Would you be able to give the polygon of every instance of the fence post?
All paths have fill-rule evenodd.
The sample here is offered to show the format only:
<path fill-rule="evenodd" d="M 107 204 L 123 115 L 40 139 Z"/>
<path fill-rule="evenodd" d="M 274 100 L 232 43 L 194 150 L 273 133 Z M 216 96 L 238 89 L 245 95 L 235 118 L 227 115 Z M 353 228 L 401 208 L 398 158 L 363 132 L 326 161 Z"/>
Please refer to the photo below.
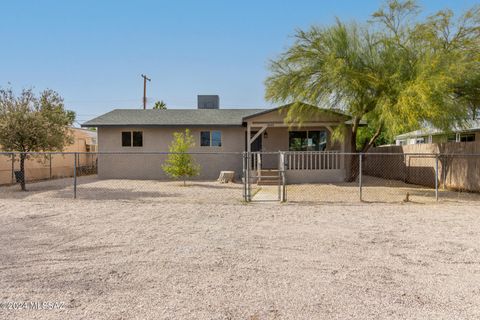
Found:
<path fill-rule="evenodd" d="M 363 153 L 359 153 L 359 195 L 360 201 L 364 201 L 362 199 L 362 157 L 363 159 L 362 154 Z"/>
<path fill-rule="evenodd" d="M 247 163 L 246 156 L 246 152 L 243 152 L 242 155 L 242 165 L 243 183 L 243 195 L 244 201 L 247 201 L 247 184 L 246 175 L 247 177 L 246 171 Z"/>
<path fill-rule="evenodd" d="M 442 180 L 443 190 L 446 190 L 446 183 L 447 165 L 447 156 L 444 154 L 442 158 L 443 158 L 442 169 Z"/>
<path fill-rule="evenodd" d="M 246 197 L 246 202 L 250 202 L 251 201 L 250 196 L 250 168 L 251 164 L 250 159 L 250 154 L 251 153 L 247 152 L 245 154 L 245 166 L 246 164 L 245 171 L 245 177 L 244 175 L 245 183 L 244 181 L 245 185 L 246 191 L 245 193 Z"/>
<path fill-rule="evenodd" d="M 77 153 L 74 153 L 74 199 L 76 199 L 77 195 Z"/>
<path fill-rule="evenodd" d="M 15 171 L 14 167 L 15 157 L 15 153 L 12 153 L 11 156 L 11 183 L 14 184 L 15 184 L 16 180 L 15 182 L 15 175 L 14 171 Z"/>
<path fill-rule="evenodd" d="M 252 201 L 251 188 L 251 169 L 250 165 L 253 157 L 251 152 L 247 152 L 247 162 L 248 160 L 247 173 L 248 178 L 247 181 L 247 188 L 248 202 L 250 202 Z"/>
<path fill-rule="evenodd" d="M 439 169 L 438 162 L 439 158 L 438 153 L 435 157 L 435 198 L 437 202 L 438 200 L 438 173 Z"/>
<path fill-rule="evenodd" d="M 49 179 L 52 179 L 52 155 L 50 152 L 49 157 Z"/>
<path fill-rule="evenodd" d="M 279 152 L 279 160 L 280 178 L 280 182 L 281 184 L 279 192 L 280 194 L 280 202 L 285 202 L 286 200 L 286 190 L 285 171 L 285 153 L 283 152 Z"/>

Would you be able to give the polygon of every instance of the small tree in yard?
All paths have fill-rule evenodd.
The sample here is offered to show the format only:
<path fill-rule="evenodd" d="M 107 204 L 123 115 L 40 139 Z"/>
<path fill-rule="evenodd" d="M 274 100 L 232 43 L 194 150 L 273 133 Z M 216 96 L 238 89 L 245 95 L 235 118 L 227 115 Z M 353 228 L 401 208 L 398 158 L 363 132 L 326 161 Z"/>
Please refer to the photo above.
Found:
<path fill-rule="evenodd" d="M 43 91 L 37 99 L 32 90 L 23 90 L 19 96 L 15 96 L 12 90 L 0 90 L 0 145 L 4 151 L 14 151 L 21 152 L 20 157 L 20 169 L 21 175 L 20 179 L 21 189 L 25 192 L 25 160 L 29 157 L 28 152 L 56 151 L 62 151 L 66 145 L 73 143 L 73 138 L 68 128 L 73 122 L 75 117 L 75 113 L 64 109 L 63 99 L 55 91 L 49 90 Z"/>
<path fill-rule="evenodd" d="M 195 162 L 192 155 L 188 154 L 189 149 L 195 145 L 193 136 L 192 136 L 187 128 L 184 133 L 180 132 L 173 133 L 173 139 L 172 143 L 169 147 L 169 151 L 170 153 L 162 168 L 167 175 L 176 179 L 182 178 L 185 187 L 187 177 L 199 176 L 200 168 Z"/>

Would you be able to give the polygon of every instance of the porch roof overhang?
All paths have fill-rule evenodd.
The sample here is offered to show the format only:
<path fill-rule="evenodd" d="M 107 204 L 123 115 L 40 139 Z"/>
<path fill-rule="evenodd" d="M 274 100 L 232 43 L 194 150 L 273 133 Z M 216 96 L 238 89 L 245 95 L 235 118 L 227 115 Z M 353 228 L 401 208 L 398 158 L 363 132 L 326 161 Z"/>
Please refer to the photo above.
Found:
<path fill-rule="evenodd" d="M 305 107 L 310 108 L 311 115 L 310 120 L 294 122 L 285 121 L 285 111 L 294 104 L 290 104 L 288 105 L 263 111 L 243 117 L 242 121 L 247 128 L 247 138 L 248 136 L 247 151 L 251 152 L 251 144 L 268 128 L 273 128 L 277 127 L 286 128 L 298 128 L 325 127 L 331 134 L 334 130 L 334 127 L 345 125 L 347 126 L 353 124 L 351 117 L 335 110 L 318 108 L 314 106 L 304 104 Z M 361 120 L 359 124 L 361 126 L 366 125 L 366 121 Z M 255 128 L 254 136 L 252 138 L 252 128 Z"/>
<path fill-rule="evenodd" d="M 309 126 L 307 127 L 316 126 L 337 126 L 341 124 L 348 125 L 352 125 L 353 122 L 350 116 L 337 110 L 317 107 L 307 104 L 302 104 L 303 106 L 308 108 L 312 114 L 313 117 L 320 116 L 318 117 L 326 116 L 331 118 L 332 116 L 337 119 L 333 120 L 319 120 L 297 121 L 288 122 L 284 121 L 265 121 L 264 116 L 270 113 L 273 115 L 279 115 L 283 113 L 282 118 L 285 119 L 285 112 L 295 104 L 291 103 L 289 104 L 271 109 L 264 110 L 259 112 L 244 116 L 242 121 L 245 126 L 258 127 L 300 127 Z M 364 120 L 360 120 L 359 125 L 364 126 L 368 123 Z"/>
<path fill-rule="evenodd" d="M 273 121 L 251 121 L 244 124 L 253 127 L 264 127 L 262 126 L 271 127 L 311 127 L 316 126 L 314 127 L 321 126 L 338 126 L 343 122 L 323 121 L 315 121 L 295 122 L 289 123 L 278 121 L 277 122 Z M 366 126 L 367 122 L 362 120 L 359 124 L 361 126 Z M 347 125 L 351 125 L 351 121 L 349 120 L 342 123 Z"/>

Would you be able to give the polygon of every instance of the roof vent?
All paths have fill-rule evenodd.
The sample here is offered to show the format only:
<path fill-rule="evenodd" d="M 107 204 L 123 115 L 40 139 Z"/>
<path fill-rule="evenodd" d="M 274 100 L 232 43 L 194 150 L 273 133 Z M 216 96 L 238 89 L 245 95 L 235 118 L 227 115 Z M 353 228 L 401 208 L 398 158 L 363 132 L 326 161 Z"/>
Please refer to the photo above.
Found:
<path fill-rule="evenodd" d="M 197 108 L 200 109 L 219 109 L 219 96 L 217 95 L 197 95 Z"/>

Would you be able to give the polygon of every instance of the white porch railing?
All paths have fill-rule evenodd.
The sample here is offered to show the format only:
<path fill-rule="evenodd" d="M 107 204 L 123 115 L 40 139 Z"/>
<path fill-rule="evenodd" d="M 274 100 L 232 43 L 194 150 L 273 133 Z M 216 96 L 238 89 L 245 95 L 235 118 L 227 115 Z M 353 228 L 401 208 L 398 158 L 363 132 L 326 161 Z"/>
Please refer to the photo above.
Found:
<path fill-rule="evenodd" d="M 282 168 L 282 162 L 284 162 L 284 170 L 334 170 L 343 169 L 344 165 L 344 160 L 341 151 L 324 151 L 320 152 L 316 151 L 287 151 L 278 153 L 279 160 L 278 161 L 278 169 Z M 250 159 L 250 170 L 257 172 L 263 169 L 262 161 L 262 157 L 267 156 L 277 156 L 277 153 L 272 153 L 252 152 Z"/>
<path fill-rule="evenodd" d="M 337 170 L 343 168 L 342 157 L 339 151 L 324 151 L 320 152 L 308 151 L 290 151 L 285 153 L 285 170 Z"/>
<path fill-rule="evenodd" d="M 258 171 L 262 169 L 262 153 L 260 152 L 251 152 L 250 165 L 250 169 L 253 171 Z"/>

